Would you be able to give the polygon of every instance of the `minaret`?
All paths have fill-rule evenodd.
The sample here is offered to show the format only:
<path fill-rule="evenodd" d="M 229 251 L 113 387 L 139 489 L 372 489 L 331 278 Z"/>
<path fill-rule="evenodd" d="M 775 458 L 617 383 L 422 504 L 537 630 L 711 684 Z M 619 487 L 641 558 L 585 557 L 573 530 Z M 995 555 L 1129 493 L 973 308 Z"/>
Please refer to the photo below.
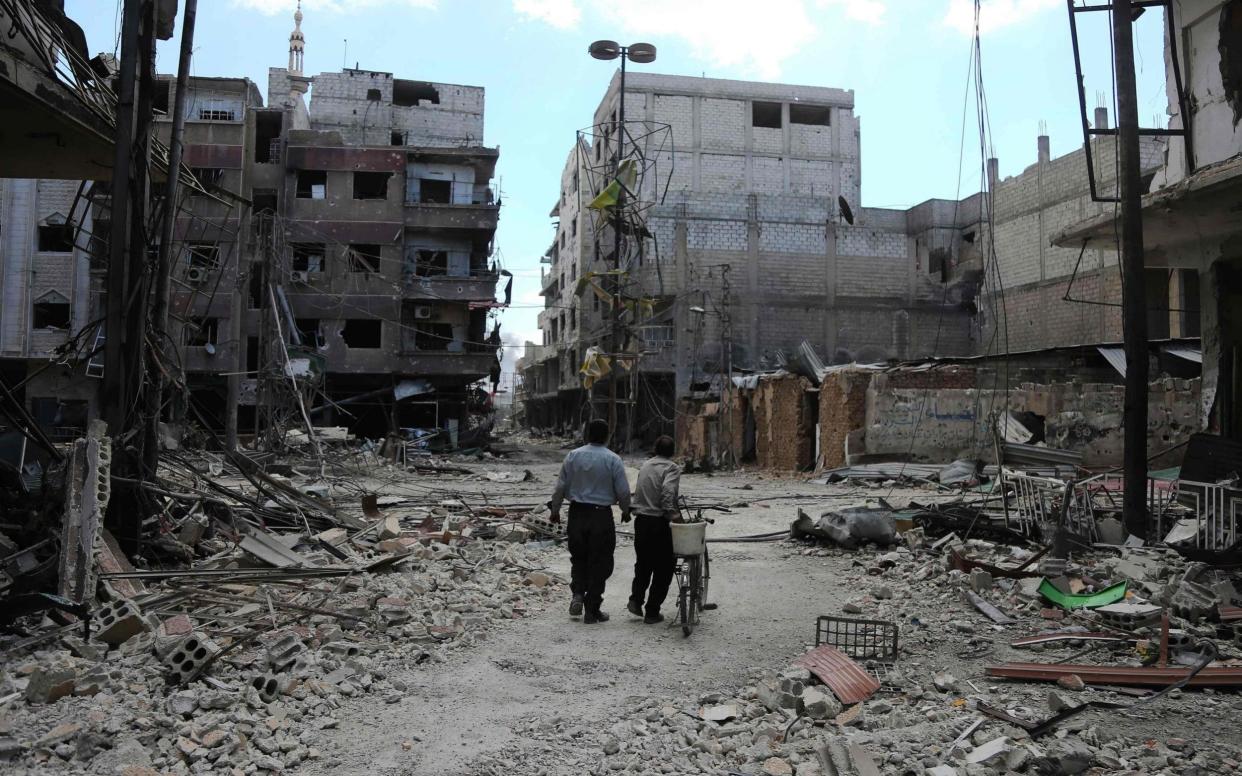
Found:
<path fill-rule="evenodd" d="M 301 75 L 303 71 L 304 37 L 300 27 L 303 17 L 300 0 L 298 0 L 297 8 L 294 15 L 295 26 L 290 35 L 289 50 L 289 59 L 288 70 L 291 75 Z"/>

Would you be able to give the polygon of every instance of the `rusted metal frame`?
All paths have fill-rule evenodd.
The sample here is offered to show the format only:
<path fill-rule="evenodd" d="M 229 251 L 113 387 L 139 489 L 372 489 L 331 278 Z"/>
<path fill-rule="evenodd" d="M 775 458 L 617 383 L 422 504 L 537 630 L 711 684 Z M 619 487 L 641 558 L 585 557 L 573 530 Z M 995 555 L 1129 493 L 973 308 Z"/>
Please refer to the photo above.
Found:
<path fill-rule="evenodd" d="M 985 670 L 987 676 L 1053 682 L 1064 676 L 1077 675 L 1087 684 L 1147 687 L 1165 687 L 1188 679 L 1187 685 L 1195 687 L 1242 687 L 1242 667 L 1206 667 L 1196 673 L 1192 669 L 1180 668 L 1132 668 L 1120 666 L 1104 666 L 1077 664 L 1007 663 L 995 666 L 988 666 Z"/>

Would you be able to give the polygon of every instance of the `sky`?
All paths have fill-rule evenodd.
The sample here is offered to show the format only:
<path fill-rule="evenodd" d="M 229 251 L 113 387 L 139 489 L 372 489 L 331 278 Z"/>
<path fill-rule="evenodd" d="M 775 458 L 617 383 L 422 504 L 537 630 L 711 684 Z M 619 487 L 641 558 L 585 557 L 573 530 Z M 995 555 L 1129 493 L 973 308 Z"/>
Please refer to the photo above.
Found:
<path fill-rule="evenodd" d="M 303 0 L 306 74 L 357 66 L 410 79 L 483 86 L 486 90 L 485 144 L 501 149 L 497 174 L 503 202 L 496 244 L 505 267 L 516 275 L 513 305 L 503 316 L 507 371 L 525 339 L 538 342 L 539 260 L 555 236 L 548 213 L 558 196 L 561 170 L 577 130 L 588 125 L 616 65 L 592 59 L 585 53 L 589 42 L 602 38 L 655 44 L 659 58 L 651 65 L 633 65 L 651 72 L 834 87 L 855 91 L 855 114 L 861 118 L 862 204 L 869 207 L 907 207 L 931 198 L 966 197 L 980 188 L 980 155 L 974 91 L 967 91 L 974 18 L 972 0 L 457 0 Z M 980 17 L 982 69 L 991 139 L 1002 177 L 1017 174 L 1036 160 L 1036 136 L 1045 125 L 1054 157 L 1081 148 L 1082 134 L 1065 0 L 982 0 Z M 268 67 L 285 67 L 295 0 L 199 0 L 192 74 L 251 78 L 265 94 Z M 1134 26 L 1141 124 L 1165 126 L 1161 14 L 1149 11 Z M 1088 108 L 1113 104 L 1107 13 L 1079 14 Z M 91 53 L 116 51 L 120 1 L 66 0 L 66 12 L 84 28 Z M 158 71 L 176 71 L 179 40 L 158 43 Z"/>

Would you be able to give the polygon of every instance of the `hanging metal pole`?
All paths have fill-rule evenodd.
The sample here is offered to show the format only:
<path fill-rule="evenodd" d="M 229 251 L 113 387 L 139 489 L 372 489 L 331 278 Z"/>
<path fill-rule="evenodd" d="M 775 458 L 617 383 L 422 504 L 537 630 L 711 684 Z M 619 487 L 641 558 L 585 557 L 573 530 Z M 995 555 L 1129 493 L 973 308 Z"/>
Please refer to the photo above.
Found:
<path fill-rule="evenodd" d="M 178 188 L 184 146 L 185 108 L 193 45 L 197 0 L 185 0 L 185 6 L 170 138 L 168 179 L 166 183 L 152 314 L 152 351 L 147 360 L 147 371 L 148 388 L 146 402 L 147 428 L 144 452 L 148 471 L 154 471 L 158 461 L 158 436 L 159 418 L 167 386 L 161 366 L 173 362 L 165 357 L 168 332 L 168 312 L 173 241 L 176 221 Z"/>
<path fill-rule="evenodd" d="M 1148 515 L 1146 502 L 1148 393 L 1148 343 L 1144 255 L 1143 245 L 1138 111 L 1133 49 L 1131 0 L 1113 0 L 1112 12 L 1118 108 L 1117 141 L 1119 146 L 1120 260 L 1123 274 L 1122 303 L 1123 332 L 1126 363 L 1124 412 L 1123 416 L 1124 438 L 1123 466 L 1124 478 L 1123 516 L 1128 533 L 1148 539 Z"/>

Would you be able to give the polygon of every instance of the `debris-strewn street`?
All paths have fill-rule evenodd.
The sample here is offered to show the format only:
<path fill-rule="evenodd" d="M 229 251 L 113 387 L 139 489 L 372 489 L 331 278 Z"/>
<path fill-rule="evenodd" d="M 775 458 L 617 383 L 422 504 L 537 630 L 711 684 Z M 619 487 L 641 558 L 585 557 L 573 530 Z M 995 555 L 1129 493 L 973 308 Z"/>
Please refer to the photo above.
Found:
<path fill-rule="evenodd" d="M 1174 689 L 1161 697 L 1068 678 L 1046 684 L 1000 680 L 987 669 L 1009 662 L 1150 666 L 1160 658 L 1160 626 L 1119 628 L 1087 610 L 1068 615 L 1037 593 L 1039 560 L 1023 580 L 952 568 L 966 558 L 1012 569 L 1036 554 L 1035 544 L 978 539 L 937 541 L 933 520 L 908 529 L 885 548 L 866 541 L 849 550 L 814 538 L 712 543 L 710 599 L 720 604 L 688 639 L 674 622 L 650 626 L 622 612 L 633 554 L 623 540 L 606 605 L 614 620 L 590 627 L 567 615 L 567 553 L 520 518 L 547 495 L 561 450 L 529 442 L 504 458 L 441 457 L 407 470 L 354 456 L 325 478 L 295 462 L 278 482 L 331 504 L 359 503 L 341 513 L 360 527 L 308 541 L 296 531 L 264 533 L 256 556 L 217 531 L 199 540 L 195 574 L 142 579 L 143 590 L 85 643 L 71 627 L 6 641 L 2 742 L 12 772 L 168 773 L 339 772 L 482 774 L 681 773 L 1042 773 L 1215 773 L 1233 770 L 1239 755 L 1232 719 L 1242 704 L 1231 692 Z M 713 539 L 787 532 L 797 515 L 863 504 L 960 501 L 962 495 L 911 482 L 849 480 L 834 484 L 739 473 L 684 476 L 683 491 L 693 503 L 724 506 L 709 534 Z M 877 675 L 881 687 L 859 703 L 846 703 L 796 662 L 814 644 L 820 615 L 892 623 L 899 631 L 898 652 Z M 1064 580 L 1129 581 L 1136 601 L 1155 600 L 1189 568 L 1164 552 L 1100 549 L 1064 571 Z M 1168 635 L 1170 666 L 1197 665 L 1200 649 L 1213 644 L 1224 660 L 1236 651 L 1195 611 Z M 1013 643 L 1042 632 L 1064 637 L 1021 649 Z M 971 593 L 997 608 L 1003 626 L 971 604 Z M 260 561 L 269 551 L 294 556 L 285 566 Z M 195 637 L 207 651 L 200 661 L 185 643 Z M 211 480 L 243 489 L 224 470 Z M 364 510 L 359 495 L 377 496 Z"/>

